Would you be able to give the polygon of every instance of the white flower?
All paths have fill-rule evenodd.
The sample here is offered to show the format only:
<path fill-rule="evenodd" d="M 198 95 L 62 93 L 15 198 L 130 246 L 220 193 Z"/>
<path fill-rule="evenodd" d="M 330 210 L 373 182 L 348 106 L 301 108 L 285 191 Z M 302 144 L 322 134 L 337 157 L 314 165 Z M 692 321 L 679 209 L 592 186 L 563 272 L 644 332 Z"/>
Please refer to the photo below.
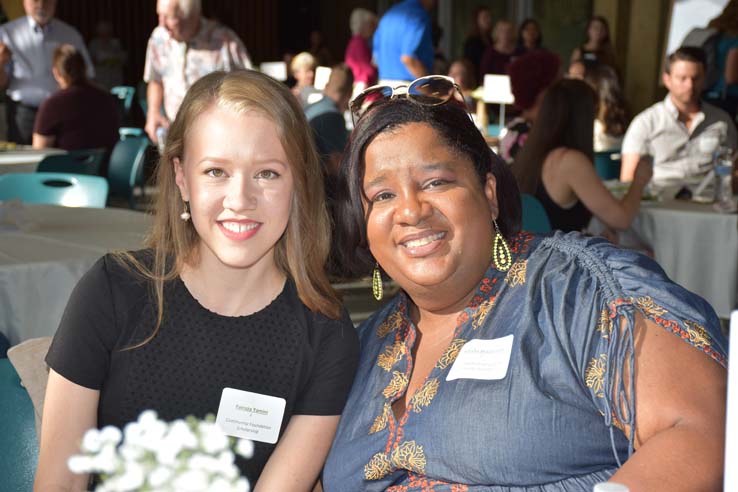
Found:
<path fill-rule="evenodd" d="M 92 463 L 92 458 L 88 456 L 84 455 L 74 455 L 69 458 L 67 463 L 68 467 L 73 473 L 78 474 L 87 473 L 91 471 Z"/>
<path fill-rule="evenodd" d="M 204 422 L 200 426 L 200 441 L 203 449 L 206 453 L 213 454 L 217 453 L 227 448 L 229 444 L 228 438 L 216 423 Z"/>
<path fill-rule="evenodd" d="M 145 476 L 143 467 L 140 464 L 132 462 L 128 462 L 125 467 L 123 473 L 109 480 L 107 484 L 108 487 L 113 487 L 113 490 L 121 492 L 136 491 L 144 485 Z"/>
<path fill-rule="evenodd" d="M 208 474 L 201 470 L 187 470 L 179 475 L 172 484 L 172 488 L 178 492 L 201 492 L 209 490 L 209 485 Z"/>
<path fill-rule="evenodd" d="M 144 411 L 138 420 L 127 425 L 122 433 L 114 427 L 106 427 L 101 430 L 91 429 L 83 437 L 81 448 L 82 454 L 70 457 L 67 467 L 75 473 L 102 473 L 102 480 L 95 492 L 199 492 L 203 491 L 226 492 L 249 492 L 250 488 L 248 481 L 240 476 L 239 471 L 234 462 L 235 455 L 231 448 L 231 440 L 214 423 L 211 415 L 204 422 L 191 417 L 168 424 L 158 419 L 154 411 Z M 239 455 L 250 457 L 253 453 L 253 442 L 240 440 L 237 445 Z"/>
<path fill-rule="evenodd" d="M 92 458 L 92 465 L 96 471 L 97 470 L 103 473 L 112 473 L 117 467 L 119 460 L 116 451 L 115 445 L 111 444 L 105 444 L 97 455 Z"/>
<path fill-rule="evenodd" d="M 163 466 L 158 466 L 152 471 L 148 477 L 148 482 L 150 486 L 156 488 L 161 487 L 165 485 L 169 482 L 173 475 L 173 470 L 167 467 Z"/>
<path fill-rule="evenodd" d="M 102 428 L 99 434 L 101 441 L 105 444 L 109 444 L 118 445 L 122 439 L 122 435 L 121 431 L 117 427 L 111 426 L 106 426 Z"/>
<path fill-rule="evenodd" d="M 91 429 L 87 431 L 83 437 L 81 445 L 81 449 L 86 452 L 93 453 L 97 453 L 100 449 L 102 445 L 101 433 L 96 429 Z"/>
<path fill-rule="evenodd" d="M 251 440 L 243 439 L 239 439 L 236 445 L 236 453 L 245 458 L 250 459 L 253 455 L 254 449 L 254 445 Z"/>
<path fill-rule="evenodd" d="M 126 425 L 124 429 L 124 439 L 126 443 L 140 446 L 147 450 L 155 451 L 163 438 L 167 430 L 167 423 L 157 420 L 155 412 L 148 410 L 142 413 L 137 422 L 132 422 Z"/>
<path fill-rule="evenodd" d="M 235 486 L 231 482 L 225 479 L 221 478 L 216 478 L 210 485 L 208 492 L 233 492 Z"/>
<path fill-rule="evenodd" d="M 236 483 L 235 491 L 238 492 L 250 492 L 250 485 L 248 481 L 244 478 L 240 478 Z"/>

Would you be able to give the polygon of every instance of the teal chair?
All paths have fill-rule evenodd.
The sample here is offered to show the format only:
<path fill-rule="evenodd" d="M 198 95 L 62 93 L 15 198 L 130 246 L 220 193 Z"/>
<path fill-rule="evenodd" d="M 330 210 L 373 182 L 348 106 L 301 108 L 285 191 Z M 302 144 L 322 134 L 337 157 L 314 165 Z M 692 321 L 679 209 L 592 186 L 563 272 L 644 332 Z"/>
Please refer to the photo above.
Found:
<path fill-rule="evenodd" d="M 620 150 L 611 151 L 596 152 L 594 158 L 595 169 L 598 175 L 603 181 L 616 179 L 620 179 L 621 161 L 621 157 Z"/>
<path fill-rule="evenodd" d="M 120 141 L 130 137 L 141 137 L 145 136 L 144 129 L 136 127 L 119 127 L 119 135 Z"/>
<path fill-rule="evenodd" d="M 38 163 L 37 172 L 50 172 L 80 174 L 91 175 L 95 176 L 99 175 L 106 153 L 104 148 L 71 151 L 64 154 L 55 154 L 46 156 Z"/>
<path fill-rule="evenodd" d="M 526 231 L 537 233 L 547 233 L 552 230 L 551 223 L 543 206 L 538 199 L 531 195 L 526 193 L 521 193 L 522 207 L 522 229 Z"/>
<path fill-rule="evenodd" d="M 118 100 L 118 106 L 120 111 L 121 121 L 124 121 L 130 114 L 132 108 L 136 90 L 131 86 L 114 86 L 110 91 Z"/>
<path fill-rule="evenodd" d="M 59 173 L 24 173 L 12 174 L 0 175 L 0 200 L 19 199 L 28 203 L 51 204 L 74 207 L 105 208 L 108 192 L 108 182 L 104 177 Z"/>
<path fill-rule="evenodd" d="M 0 489 L 10 491 L 32 491 L 34 475 L 38 459 L 38 447 L 35 426 L 33 405 L 27 391 L 21 386 L 19 377 L 8 359 L 3 357 L 0 361 L 0 474 L 1 480 Z"/>
<path fill-rule="evenodd" d="M 143 170 L 150 142 L 146 136 L 129 136 L 116 144 L 111 154 L 108 172 L 108 180 L 111 196 L 123 197 L 127 200 L 130 208 L 135 208 L 134 189 L 137 185 L 143 185 Z"/>

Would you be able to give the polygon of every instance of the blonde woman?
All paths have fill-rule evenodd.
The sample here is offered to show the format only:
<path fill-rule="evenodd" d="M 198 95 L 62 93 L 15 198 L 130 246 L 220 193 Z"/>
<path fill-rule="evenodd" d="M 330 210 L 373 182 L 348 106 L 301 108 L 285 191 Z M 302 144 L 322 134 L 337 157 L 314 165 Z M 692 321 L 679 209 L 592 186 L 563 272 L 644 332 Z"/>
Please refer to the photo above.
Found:
<path fill-rule="evenodd" d="M 290 64 L 290 69 L 292 74 L 296 81 L 296 85 L 292 89 L 293 96 L 297 97 L 300 103 L 303 108 L 313 101 L 309 101 L 310 95 L 321 92 L 314 87 L 315 75 L 318 64 L 314 56 L 308 52 L 301 52 L 294 57 Z"/>
<path fill-rule="evenodd" d="M 279 437 L 276 444 L 256 441 L 254 458 L 237 464 L 256 490 L 312 490 L 327 453 L 355 371 L 358 347 L 354 330 L 323 270 L 330 236 L 319 163 L 304 116 L 287 88 L 258 72 L 238 71 L 229 73 L 215 72 L 199 80 L 188 92 L 171 128 L 157 174 L 159 192 L 153 228 L 145 250 L 106 256 L 99 260 L 77 285 L 46 359 L 50 367 L 35 490 L 86 490 L 88 477 L 71 475 L 65 464 L 87 429 L 107 425 L 123 426 L 145 409 L 154 409 L 166 420 L 192 415 L 199 417 L 218 413 L 224 388 L 232 388 L 237 399 L 277 397 L 285 401 L 284 411 L 270 421 Z"/>

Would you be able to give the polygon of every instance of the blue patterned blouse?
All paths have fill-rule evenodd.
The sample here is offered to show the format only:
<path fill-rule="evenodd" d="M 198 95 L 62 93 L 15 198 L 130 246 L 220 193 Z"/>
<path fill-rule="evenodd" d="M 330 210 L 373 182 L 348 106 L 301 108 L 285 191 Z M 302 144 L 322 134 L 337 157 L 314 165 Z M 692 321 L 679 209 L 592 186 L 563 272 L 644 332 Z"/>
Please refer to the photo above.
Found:
<path fill-rule="evenodd" d="M 621 428 L 634 422 L 634 405 L 623 390 L 634 382 L 620 377 L 623 365 L 633 363 L 633 324 L 636 311 L 725 367 L 727 346 L 714 311 L 704 300 L 671 282 L 653 260 L 598 239 L 558 232 L 548 238 L 521 233 L 512 243 L 514 265 L 503 273 L 490 266 L 468 307 L 459 315 L 453 339 L 431 372 L 408 402 L 405 415 L 397 422 L 390 405 L 404 394 L 412 369 L 411 349 L 417 332 L 408 315 L 409 300 L 403 292 L 360 327 L 362 353 L 359 369 L 324 471 L 323 481 L 326 492 L 388 491 L 395 492 L 506 492 L 591 491 L 594 483 L 607 480 L 634 450 Z M 500 339 L 511 335 L 513 341 L 506 373 L 494 379 L 448 378 L 450 369 L 465 356 L 464 346 L 470 341 Z"/>

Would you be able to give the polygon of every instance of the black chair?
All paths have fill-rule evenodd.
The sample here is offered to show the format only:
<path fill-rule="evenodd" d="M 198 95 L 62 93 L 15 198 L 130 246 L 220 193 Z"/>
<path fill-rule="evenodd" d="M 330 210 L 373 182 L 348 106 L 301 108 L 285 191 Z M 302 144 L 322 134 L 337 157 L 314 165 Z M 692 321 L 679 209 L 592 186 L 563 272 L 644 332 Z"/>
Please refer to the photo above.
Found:
<path fill-rule="evenodd" d="M 66 173 L 90 175 L 100 175 L 100 171 L 106 154 L 106 149 L 102 148 L 90 149 L 71 151 L 65 154 L 58 154 L 48 155 L 41 160 L 37 168 L 37 172 L 49 172 Z"/>

